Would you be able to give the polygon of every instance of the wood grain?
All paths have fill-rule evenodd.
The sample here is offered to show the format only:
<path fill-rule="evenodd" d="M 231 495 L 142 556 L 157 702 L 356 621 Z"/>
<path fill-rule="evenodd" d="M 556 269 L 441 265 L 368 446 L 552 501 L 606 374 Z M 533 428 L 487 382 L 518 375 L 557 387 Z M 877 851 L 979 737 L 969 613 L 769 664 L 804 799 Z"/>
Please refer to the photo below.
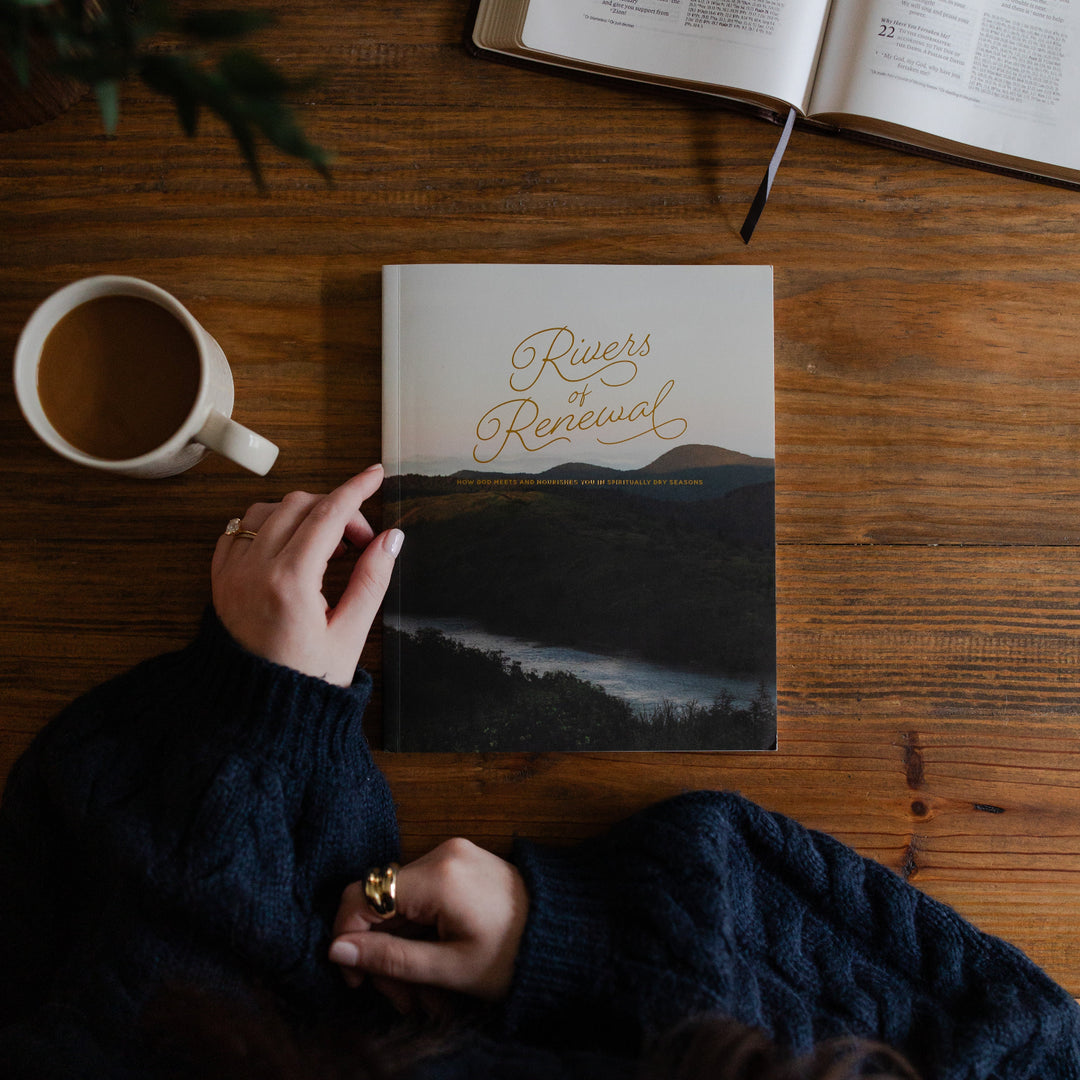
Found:
<path fill-rule="evenodd" d="M 780 751 L 761 755 L 378 755 L 394 786 L 408 855 L 459 832 L 505 852 L 518 833 L 569 843 L 661 797 L 692 787 L 731 787 L 843 839 L 1027 952 L 1074 994 L 1080 994 L 1080 586 L 1080 466 L 1080 195 L 806 131 L 796 133 L 751 247 L 737 233 L 777 134 L 771 125 L 697 101 L 474 60 L 461 46 L 468 4 L 456 0 L 347 6 L 319 1 L 287 7 L 261 45 L 291 70 L 325 72 L 301 108 L 312 136 L 338 151 L 330 188 L 301 164 L 265 154 L 267 193 L 255 192 L 226 133 L 208 120 L 194 142 L 182 137 L 167 105 L 136 85 L 125 89 L 119 137 L 104 138 L 90 98 L 41 128 L 0 135 L 0 350 L 9 355 L 34 305 L 66 281 L 97 272 L 136 273 L 176 293 L 222 344 L 235 370 L 238 418 L 277 441 L 283 453 L 264 480 L 210 457 L 185 476 L 154 483 L 117 480 L 68 465 L 35 442 L 7 386 L 0 395 L 0 553 L 5 576 L 0 622 L 0 775 L 63 702 L 137 660 L 186 642 L 206 601 L 208 556 L 224 521 L 253 502 L 299 488 L 321 491 L 379 456 L 380 265 L 405 261 L 770 263 L 775 267 L 776 313 Z M 381 717 L 377 699 L 368 721 L 377 740 Z M 365 657 L 377 672 L 379 635 Z"/>

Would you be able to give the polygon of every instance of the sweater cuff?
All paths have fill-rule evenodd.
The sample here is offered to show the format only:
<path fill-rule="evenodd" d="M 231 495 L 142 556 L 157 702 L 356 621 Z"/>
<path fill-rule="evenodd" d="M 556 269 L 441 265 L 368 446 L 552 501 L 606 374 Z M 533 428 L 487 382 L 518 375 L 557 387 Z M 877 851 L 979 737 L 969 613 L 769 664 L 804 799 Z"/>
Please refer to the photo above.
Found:
<path fill-rule="evenodd" d="M 371 694 L 372 680 L 365 671 L 358 669 L 352 685 L 345 688 L 275 663 L 249 652 L 232 638 L 210 607 L 206 608 L 195 641 L 176 655 L 178 688 L 183 697 L 205 700 L 206 708 L 191 716 L 192 725 L 207 728 L 201 735 L 213 742 L 272 760 L 301 773 L 360 754 L 366 766 L 375 768 L 362 729 L 363 714 Z"/>
<path fill-rule="evenodd" d="M 524 1037 L 565 1015 L 576 1015 L 580 1023 L 581 1008 L 594 998 L 599 976 L 608 969 L 612 943 L 608 914 L 608 883 L 588 842 L 564 849 L 548 848 L 520 839 L 515 843 L 513 859 L 524 879 L 530 898 L 529 915 L 519 950 L 510 993 L 504 1005 L 503 1020 L 506 1034 Z"/>

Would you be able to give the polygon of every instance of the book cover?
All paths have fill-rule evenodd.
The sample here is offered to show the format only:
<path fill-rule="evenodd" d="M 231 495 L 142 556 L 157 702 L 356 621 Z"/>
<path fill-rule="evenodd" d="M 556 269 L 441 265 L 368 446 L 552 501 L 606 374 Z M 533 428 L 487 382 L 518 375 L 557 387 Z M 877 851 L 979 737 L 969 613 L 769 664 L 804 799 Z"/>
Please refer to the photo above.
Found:
<path fill-rule="evenodd" d="M 768 266 L 686 266 L 421 264 L 383 267 L 383 440 L 385 520 L 407 534 L 384 609 L 384 738 L 387 749 L 414 751 L 762 750 L 776 746 L 773 317 L 772 272 Z"/>

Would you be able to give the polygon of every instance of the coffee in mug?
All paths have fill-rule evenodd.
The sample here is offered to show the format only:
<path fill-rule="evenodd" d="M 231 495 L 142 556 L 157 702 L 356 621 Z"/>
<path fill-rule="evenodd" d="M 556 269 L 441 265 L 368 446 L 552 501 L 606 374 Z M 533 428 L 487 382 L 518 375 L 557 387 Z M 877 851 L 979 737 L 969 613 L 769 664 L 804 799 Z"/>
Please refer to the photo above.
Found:
<path fill-rule="evenodd" d="M 182 424 L 196 401 L 199 383 L 199 356 L 194 340 L 180 321 L 155 302 L 134 296 L 104 296 L 84 302 L 64 315 L 50 331 L 42 346 L 37 375 L 38 396 L 47 419 L 66 441 L 89 455 L 109 460 L 136 458 L 161 446 Z"/>
<path fill-rule="evenodd" d="M 219 346 L 176 299 L 157 287 L 134 277 L 102 276 L 73 283 L 46 300 L 32 316 L 18 343 L 15 367 L 16 392 L 25 416 L 40 437 L 56 451 L 80 463 L 137 476 L 168 476 L 189 468 L 211 447 L 259 475 L 268 471 L 277 456 L 276 446 L 230 419 L 234 389 L 228 365 Z"/>

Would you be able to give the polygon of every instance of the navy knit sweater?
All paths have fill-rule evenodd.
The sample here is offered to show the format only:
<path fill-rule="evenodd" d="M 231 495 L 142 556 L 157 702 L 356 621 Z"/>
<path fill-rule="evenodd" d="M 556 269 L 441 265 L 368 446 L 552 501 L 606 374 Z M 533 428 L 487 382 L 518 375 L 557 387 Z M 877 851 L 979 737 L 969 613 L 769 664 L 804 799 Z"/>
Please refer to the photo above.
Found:
<path fill-rule="evenodd" d="M 165 984 L 187 984 L 244 1001 L 258 985 L 301 1021 L 377 1008 L 371 991 L 350 991 L 325 956 L 341 889 L 371 866 L 397 857 L 398 839 L 392 800 L 360 730 L 371 683 L 363 673 L 345 690 L 250 656 L 208 614 L 189 648 L 149 661 L 82 697 L 44 729 L 12 772 L 0 809 L 0 1077 L 36 1080 L 140 1076 L 144 1063 L 138 1020 L 147 1001 Z M 532 904 L 509 999 L 476 1033 L 416 1069 L 425 1080 L 632 1077 L 636 1056 L 649 1037 L 692 1013 L 715 1010 L 762 1027 L 796 1051 L 837 1033 L 882 1038 L 907 1054 L 929 1080 L 1080 1080 L 1080 1008 L 1013 947 L 983 934 L 882 867 L 829 839 L 731 794 L 702 791 L 652 807 L 598 839 L 564 850 L 520 842 L 515 852 Z"/>

